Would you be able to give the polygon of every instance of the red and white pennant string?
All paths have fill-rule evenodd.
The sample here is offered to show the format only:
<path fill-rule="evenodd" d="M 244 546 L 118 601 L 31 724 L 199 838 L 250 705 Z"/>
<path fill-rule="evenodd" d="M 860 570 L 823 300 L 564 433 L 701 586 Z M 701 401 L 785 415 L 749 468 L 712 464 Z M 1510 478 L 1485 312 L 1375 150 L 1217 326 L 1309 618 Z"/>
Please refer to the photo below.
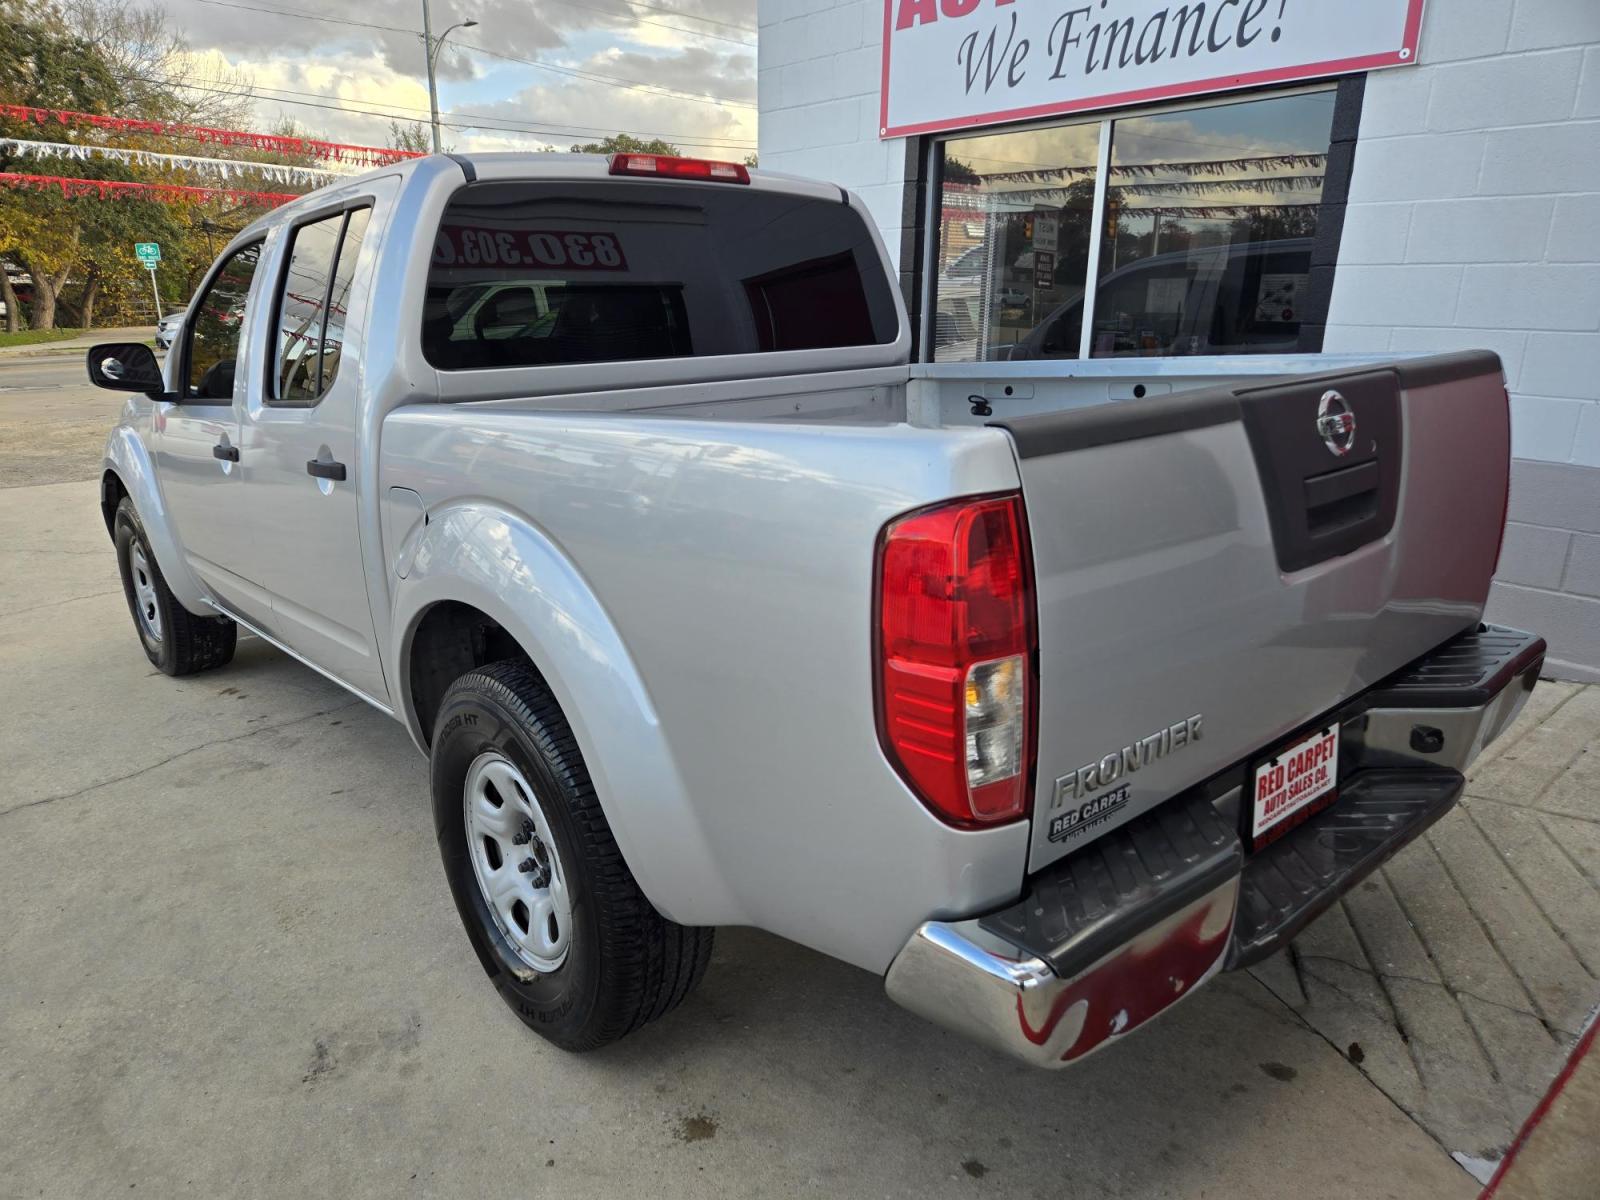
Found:
<path fill-rule="evenodd" d="M 90 128 L 123 133 L 187 138 L 220 146 L 249 148 L 259 151 L 302 155 L 328 162 L 363 167 L 388 165 L 423 155 L 412 151 L 341 143 L 302 137 L 223 129 L 177 122 L 155 121 L 11 104 L 0 104 L 0 118 L 23 121 L 42 127 L 52 124 L 65 127 Z"/>
<path fill-rule="evenodd" d="M 156 184 L 5 172 L 0 172 L 0 187 L 42 191 L 59 191 L 65 198 L 94 197 L 101 199 L 140 199 L 172 204 L 196 203 L 220 197 L 238 203 L 270 208 L 298 199 L 300 194 L 268 192 L 250 189 L 209 187 L 170 184 Z"/>

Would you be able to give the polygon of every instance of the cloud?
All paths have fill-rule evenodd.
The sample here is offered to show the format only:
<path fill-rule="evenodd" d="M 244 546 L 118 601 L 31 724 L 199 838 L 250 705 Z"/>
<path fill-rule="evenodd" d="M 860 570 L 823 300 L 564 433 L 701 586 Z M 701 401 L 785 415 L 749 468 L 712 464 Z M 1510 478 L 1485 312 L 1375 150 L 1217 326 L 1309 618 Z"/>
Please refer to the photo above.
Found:
<path fill-rule="evenodd" d="M 473 105 L 469 110 L 487 124 L 535 125 L 549 131 L 547 140 L 562 147 L 620 131 L 667 138 L 692 152 L 739 158 L 755 149 L 757 121 L 754 107 L 707 104 L 684 95 L 623 88 L 556 76 L 549 76 L 502 101 Z M 746 55 L 724 55 L 692 47 L 661 55 L 608 50 L 572 65 L 577 69 L 592 73 L 648 80 L 653 86 L 695 95 L 712 92 L 754 98 L 754 60 Z M 471 137 L 490 137 L 487 129 L 478 129 Z"/>
<path fill-rule="evenodd" d="M 445 139 L 462 150 L 561 147 L 620 131 L 667 137 L 694 152 L 740 157 L 754 149 L 756 138 L 754 0 L 433 0 L 434 32 L 471 16 L 480 26 L 452 33 L 437 62 L 443 119 L 452 126 Z M 288 116 L 315 136 L 370 144 L 387 140 L 389 119 L 426 122 L 428 103 L 416 0 L 226 0 L 230 4 L 287 9 L 293 13 L 261 13 L 202 0 L 173 0 L 171 15 L 203 62 L 244 71 L 256 82 L 256 126 L 264 128 Z M 535 60 L 551 70 L 511 59 Z M 723 24 L 690 20 L 698 15 Z"/>
<path fill-rule="evenodd" d="M 375 50 L 386 65 L 398 71 L 417 71 L 422 63 L 420 7 L 412 0 L 228 0 L 216 3 L 205 0 L 179 0 L 170 11 L 173 19 L 196 49 L 221 51 L 230 58 L 271 56 L 300 57 Z M 496 44 L 508 51 L 529 56 L 567 44 L 568 34 L 584 26 L 545 15 L 560 12 L 558 5 L 538 6 L 518 0 L 476 0 L 472 5 L 439 3 L 433 6 L 433 26 L 436 34 L 468 16 L 495 30 Z"/>

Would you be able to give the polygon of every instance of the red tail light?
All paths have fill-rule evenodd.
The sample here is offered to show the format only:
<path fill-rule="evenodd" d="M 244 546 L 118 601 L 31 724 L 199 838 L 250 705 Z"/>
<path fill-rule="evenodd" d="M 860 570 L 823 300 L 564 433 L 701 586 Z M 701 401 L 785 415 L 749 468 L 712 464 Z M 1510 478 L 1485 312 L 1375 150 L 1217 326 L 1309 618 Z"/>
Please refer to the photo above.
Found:
<path fill-rule="evenodd" d="M 1034 600 L 1021 497 L 1012 494 L 960 501 L 912 513 L 889 524 L 881 537 L 878 561 L 877 699 L 880 734 L 886 753 L 906 783 L 931 810 L 949 823 L 970 827 L 1015 819 L 1027 813 L 1034 752 Z"/>
<path fill-rule="evenodd" d="M 611 157 L 609 171 L 610 175 L 629 175 L 662 178 L 673 178 L 745 184 L 750 182 L 748 171 L 744 164 L 663 155 L 618 153 Z"/>

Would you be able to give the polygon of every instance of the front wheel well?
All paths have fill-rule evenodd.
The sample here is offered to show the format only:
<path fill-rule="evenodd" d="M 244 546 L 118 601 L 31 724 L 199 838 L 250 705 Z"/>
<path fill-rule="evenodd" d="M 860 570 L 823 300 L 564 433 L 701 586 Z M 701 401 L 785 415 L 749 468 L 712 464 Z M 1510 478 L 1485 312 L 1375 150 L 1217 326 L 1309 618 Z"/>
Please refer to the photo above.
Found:
<path fill-rule="evenodd" d="M 108 534 L 115 537 L 115 520 L 116 512 L 122 498 L 129 493 L 118 476 L 114 471 L 106 470 L 103 474 L 101 482 L 101 496 L 100 505 Z"/>
<path fill-rule="evenodd" d="M 487 664 L 511 660 L 522 661 L 537 670 L 522 645 L 493 618 L 467 603 L 443 600 L 426 609 L 411 640 L 408 669 L 411 703 L 423 741 L 431 746 L 434 722 L 444 695 L 454 681 L 466 673 Z"/>

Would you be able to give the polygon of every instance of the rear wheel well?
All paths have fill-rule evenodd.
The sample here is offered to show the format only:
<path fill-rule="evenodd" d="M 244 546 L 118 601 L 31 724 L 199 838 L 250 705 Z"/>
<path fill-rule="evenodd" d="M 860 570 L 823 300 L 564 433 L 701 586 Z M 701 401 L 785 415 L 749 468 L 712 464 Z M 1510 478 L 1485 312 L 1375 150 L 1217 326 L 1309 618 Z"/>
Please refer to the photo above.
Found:
<path fill-rule="evenodd" d="M 412 705 L 424 743 L 431 744 L 434 721 L 445 693 L 455 680 L 468 672 L 491 663 L 516 660 L 535 667 L 526 652 L 511 634 L 491 617 L 470 605 L 454 601 L 434 603 L 424 614 L 412 639 L 408 666 Z"/>
<path fill-rule="evenodd" d="M 101 498 L 100 505 L 108 533 L 114 537 L 115 515 L 121 500 L 128 492 L 114 471 L 107 470 L 103 474 L 101 482 Z"/>

